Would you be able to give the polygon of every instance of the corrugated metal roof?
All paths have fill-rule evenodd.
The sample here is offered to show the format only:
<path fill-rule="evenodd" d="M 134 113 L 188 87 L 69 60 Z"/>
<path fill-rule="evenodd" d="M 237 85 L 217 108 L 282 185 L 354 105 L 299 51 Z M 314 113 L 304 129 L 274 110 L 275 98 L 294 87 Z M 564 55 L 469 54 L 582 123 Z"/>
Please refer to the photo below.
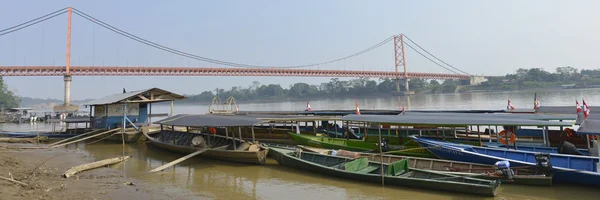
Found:
<path fill-rule="evenodd" d="M 499 118 L 487 117 L 465 116 L 458 115 L 454 116 L 448 115 L 442 115 L 438 116 L 434 115 L 394 115 L 396 116 L 388 115 L 348 115 L 340 119 L 343 121 L 357 121 L 378 123 L 402 125 L 427 125 L 450 126 L 486 125 L 496 125 L 500 126 L 504 125 L 511 126 L 572 126 L 572 123 L 553 121 L 547 121 L 518 118 Z"/>
<path fill-rule="evenodd" d="M 594 120 L 586 119 L 577 130 L 577 134 L 585 134 L 596 135 L 600 135 L 600 120 Z"/>
<path fill-rule="evenodd" d="M 251 117 L 237 116 L 209 115 L 211 114 L 201 115 L 179 114 L 153 123 L 158 124 L 172 126 L 200 127 L 231 127 L 252 126 L 260 122 L 265 121 L 263 120 Z"/>
<path fill-rule="evenodd" d="M 178 94 L 172 93 L 168 91 L 157 88 L 152 88 L 150 89 L 149 89 L 134 91 L 123 93 L 116 94 L 108 96 L 85 103 L 84 105 L 101 105 L 121 103 L 127 102 L 128 99 L 138 96 L 150 91 L 157 92 L 157 96 L 159 94 L 166 94 L 171 95 L 174 97 L 170 99 L 151 100 L 145 101 L 149 103 L 168 101 L 175 100 L 179 100 L 185 98 L 184 96 Z"/>
<path fill-rule="evenodd" d="M 448 117 L 465 117 L 488 118 L 494 118 L 519 119 L 542 120 L 576 120 L 577 115 L 573 114 L 525 114 L 503 113 L 426 113 L 408 112 L 404 115 L 417 116 L 426 116 L 439 117 L 443 116 Z"/>

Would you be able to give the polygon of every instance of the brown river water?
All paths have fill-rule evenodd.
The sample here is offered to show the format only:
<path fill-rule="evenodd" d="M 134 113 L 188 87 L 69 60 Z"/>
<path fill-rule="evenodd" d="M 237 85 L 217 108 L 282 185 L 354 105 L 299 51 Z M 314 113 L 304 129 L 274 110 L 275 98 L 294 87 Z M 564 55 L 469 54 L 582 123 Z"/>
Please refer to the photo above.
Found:
<path fill-rule="evenodd" d="M 124 164 L 116 167 L 126 176 L 153 183 L 164 185 L 165 191 L 170 188 L 187 189 L 197 195 L 197 199 L 241 199 L 245 200 L 256 199 L 327 199 L 331 200 L 344 199 L 426 199 L 431 200 L 454 199 L 513 199 L 517 200 L 536 199 L 570 199 L 574 200 L 593 199 L 600 199 L 600 188 L 565 185 L 556 185 L 549 187 L 524 186 L 504 184 L 499 188 L 498 196 L 490 198 L 447 192 L 389 186 L 352 181 L 294 169 L 279 165 L 273 160 L 268 160 L 266 165 L 250 165 L 211 160 L 195 157 L 161 172 L 150 174 L 148 171 L 178 158 L 184 155 L 164 151 L 142 143 L 125 145 L 125 154 L 133 157 Z M 533 92 L 497 92 L 495 93 L 481 93 L 438 95 L 416 95 L 409 98 L 405 97 L 358 99 L 361 109 L 397 109 L 399 104 L 408 105 L 413 109 L 505 109 L 506 99 L 511 98 L 512 104 L 519 108 L 533 108 Z M 600 89 L 588 89 L 586 90 L 565 90 L 537 92 L 542 105 L 573 105 L 575 99 L 585 98 L 590 106 L 597 105 L 600 100 Z M 97 160 L 123 155 L 122 144 L 105 142 L 88 145 L 82 143 L 68 147 L 86 151 Z M 304 110 L 306 102 L 295 102 L 240 104 L 241 110 Z M 344 100 L 329 100 L 311 101 L 311 107 L 315 110 L 323 108 L 332 109 L 354 109 L 354 98 Z M 16 125 L 10 124 L 1 124 L 0 129 L 16 131 L 38 131 L 51 129 L 51 125 L 41 123 Z M 175 113 L 204 113 L 208 110 L 208 105 L 175 105 Z M 169 112 L 169 106 L 157 106 L 152 108 L 154 113 Z"/>

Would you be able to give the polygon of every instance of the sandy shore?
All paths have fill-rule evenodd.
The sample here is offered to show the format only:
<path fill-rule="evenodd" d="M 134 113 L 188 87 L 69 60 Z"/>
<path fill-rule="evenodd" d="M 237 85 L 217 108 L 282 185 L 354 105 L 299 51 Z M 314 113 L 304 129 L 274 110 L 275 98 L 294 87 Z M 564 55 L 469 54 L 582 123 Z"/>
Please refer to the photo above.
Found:
<path fill-rule="evenodd" d="M 164 185 L 145 183 L 137 179 L 122 177 L 119 164 L 112 166 L 86 171 L 68 179 L 60 176 L 69 168 L 78 165 L 97 161 L 85 153 L 86 152 L 62 148 L 52 149 L 13 149 L 23 144 L 10 144 L 2 143 L 0 147 L 0 176 L 11 177 L 29 185 L 24 186 L 0 179 L 0 200 L 9 199 L 65 199 L 180 199 L 198 199 L 189 191 L 177 189 Z"/>

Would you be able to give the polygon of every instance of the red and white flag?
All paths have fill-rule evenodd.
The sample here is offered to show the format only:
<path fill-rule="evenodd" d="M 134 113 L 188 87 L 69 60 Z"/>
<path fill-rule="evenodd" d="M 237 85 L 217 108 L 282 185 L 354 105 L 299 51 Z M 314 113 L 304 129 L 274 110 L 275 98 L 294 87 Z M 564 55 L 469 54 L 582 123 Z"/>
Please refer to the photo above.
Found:
<path fill-rule="evenodd" d="M 583 107 L 584 119 L 588 117 L 589 116 L 590 110 L 586 102 L 584 101 L 586 100 L 582 100 L 583 104 Z"/>
<path fill-rule="evenodd" d="M 358 115 L 362 114 L 360 112 L 359 106 L 357 101 L 355 101 L 356 103 L 356 114 Z"/>
<path fill-rule="evenodd" d="M 507 109 L 512 110 L 516 109 L 515 108 L 511 103 L 510 99 L 508 99 L 508 102 Z"/>
<path fill-rule="evenodd" d="M 307 102 L 307 109 L 305 110 L 309 111 L 313 111 L 312 110 L 310 106 L 309 102 Z"/>
<path fill-rule="evenodd" d="M 582 108 L 579 102 L 576 100 L 576 112 L 577 114 L 581 112 L 582 110 Z"/>

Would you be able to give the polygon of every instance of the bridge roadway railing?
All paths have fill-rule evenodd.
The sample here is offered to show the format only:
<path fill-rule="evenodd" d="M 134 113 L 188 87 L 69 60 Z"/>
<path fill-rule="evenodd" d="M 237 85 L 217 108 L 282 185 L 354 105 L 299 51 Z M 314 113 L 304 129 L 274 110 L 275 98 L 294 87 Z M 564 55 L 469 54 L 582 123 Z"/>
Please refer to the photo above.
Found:
<path fill-rule="evenodd" d="M 291 76 L 314 77 L 354 77 L 377 78 L 404 78 L 404 72 L 369 71 L 351 70 L 326 70 L 304 69 L 259 68 L 211 68 L 189 67 L 137 67 L 107 66 L 71 66 L 70 71 L 71 75 L 76 76 Z M 0 66 L 0 76 L 63 76 L 66 72 L 65 66 Z M 407 74 L 408 78 L 441 79 L 469 79 L 470 75 L 433 73 L 409 72 Z"/>

